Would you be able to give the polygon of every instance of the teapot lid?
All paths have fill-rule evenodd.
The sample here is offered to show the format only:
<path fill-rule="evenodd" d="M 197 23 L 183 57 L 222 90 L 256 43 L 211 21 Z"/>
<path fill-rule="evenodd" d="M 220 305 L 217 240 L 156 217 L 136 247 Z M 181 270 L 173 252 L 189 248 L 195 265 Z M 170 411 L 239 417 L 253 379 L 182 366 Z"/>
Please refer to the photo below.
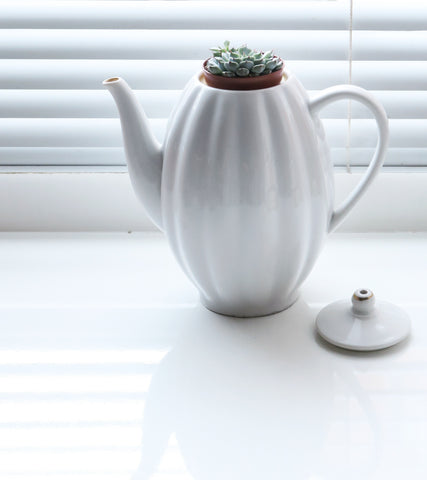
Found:
<path fill-rule="evenodd" d="M 350 300 L 341 300 L 330 304 L 321 310 L 316 319 L 316 328 L 321 337 L 333 345 L 346 349 L 360 351 L 372 351 L 386 348 L 396 344 L 407 338 L 410 332 L 410 319 L 407 313 L 399 307 L 391 303 L 383 301 L 377 301 L 373 292 L 368 289 L 362 288 L 355 291 Z"/>

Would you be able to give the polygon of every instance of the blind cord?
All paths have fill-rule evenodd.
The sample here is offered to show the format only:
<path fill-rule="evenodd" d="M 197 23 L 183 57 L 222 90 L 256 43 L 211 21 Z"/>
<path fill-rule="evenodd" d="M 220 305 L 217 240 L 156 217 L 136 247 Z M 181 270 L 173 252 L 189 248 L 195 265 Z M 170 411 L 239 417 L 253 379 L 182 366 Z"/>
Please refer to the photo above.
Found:
<path fill-rule="evenodd" d="M 348 126 L 347 131 L 346 154 L 346 169 L 348 173 L 351 173 L 351 122 L 352 106 L 352 102 L 350 99 L 348 102 Z M 349 27 L 349 75 L 348 82 L 351 86 L 352 82 L 352 57 L 353 35 L 353 0 L 349 0 L 350 4 Z"/>

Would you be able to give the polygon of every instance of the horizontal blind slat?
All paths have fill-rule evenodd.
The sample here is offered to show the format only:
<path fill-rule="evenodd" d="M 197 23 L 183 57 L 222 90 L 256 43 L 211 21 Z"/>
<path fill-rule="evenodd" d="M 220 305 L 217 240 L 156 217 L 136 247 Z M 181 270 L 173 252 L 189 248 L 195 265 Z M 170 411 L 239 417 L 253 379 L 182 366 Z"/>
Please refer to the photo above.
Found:
<path fill-rule="evenodd" d="M 248 43 L 264 50 L 273 48 L 276 53 L 287 60 L 346 60 L 348 56 L 348 33 L 344 31 L 320 31 L 315 33 L 315 40 L 308 49 L 307 41 L 314 33 L 310 31 L 282 30 L 239 31 L 233 30 L 168 30 L 167 36 L 163 30 L 128 31 L 124 30 L 89 30 L 85 29 L 73 30 L 37 30 L 5 29 L 0 31 L 0 58 L 67 59 L 110 59 L 114 58 L 127 59 L 196 59 L 200 61 L 209 55 L 209 48 L 216 45 L 223 38 L 227 38 L 234 44 Z M 400 31 L 379 32 L 375 31 L 353 31 L 353 60 L 427 60 L 427 31 L 404 32 Z"/>
<path fill-rule="evenodd" d="M 2 74 L 0 78 L 0 88 L 23 89 L 104 89 L 102 82 L 105 78 L 116 76 L 123 76 L 135 89 L 181 89 L 192 75 L 200 70 L 200 62 L 194 61 L 172 61 L 168 62 L 174 75 L 165 75 L 161 67 L 161 61 L 157 60 L 41 60 L 0 60 L 0 70 Z"/>
<path fill-rule="evenodd" d="M 354 61 L 363 60 L 377 60 L 381 61 L 392 60 L 401 60 L 405 61 L 414 60 L 427 60 L 427 30 L 410 32 L 400 31 L 353 31 L 352 38 L 352 57 Z M 427 18 L 426 20 L 426 28 L 427 26 Z"/>
<path fill-rule="evenodd" d="M 392 91 L 370 90 L 371 94 L 382 104 L 386 111 L 388 118 L 393 119 L 422 119 L 427 118 L 427 91 Z M 348 100 L 344 100 L 335 102 L 323 109 L 320 113 L 321 118 L 346 118 L 348 114 Z M 351 101 L 351 117 L 355 119 L 362 118 L 372 118 L 372 113 L 368 108 L 356 101 Z M 314 97 L 319 92 L 310 92 L 310 96 Z"/>
<path fill-rule="evenodd" d="M 0 88 L 11 89 L 103 89 L 102 81 L 106 78 L 114 76 L 120 76 L 126 79 L 131 86 L 136 89 L 182 89 L 191 77 L 201 70 L 201 62 L 193 60 L 170 60 L 168 64 L 172 73 L 165 75 L 161 60 L 0 60 Z M 290 61 L 286 64 L 295 71 L 300 79 L 308 89 L 317 89 L 324 88 L 337 83 L 346 83 L 348 76 L 348 66 L 346 61 Z"/>
<path fill-rule="evenodd" d="M 249 30 L 168 30 L 167 36 L 163 30 L 128 31 L 124 30 L 37 30 L 5 29 L 0 31 L 0 58 L 7 59 L 140 59 L 162 60 L 191 59 L 201 61 L 210 55 L 210 47 L 215 46 L 225 38 L 229 40 L 235 45 L 247 43 L 265 51 L 274 48 L 274 52 L 287 60 L 346 60 L 348 56 L 348 34 L 344 31 L 320 31 L 316 33 L 316 41 L 308 50 L 307 38 L 312 32 L 292 30 L 288 31 L 268 30 L 253 31 Z"/>
<path fill-rule="evenodd" d="M 0 94 L 0 118 L 118 118 L 118 112 L 110 94 L 105 90 L 15 90 L 1 89 Z M 412 119 L 418 119 L 427 118 L 427 91 L 372 91 L 371 93 L 381 102 L 385 109 L 389 118 Z M 135 90 L 135 94 L 143 107 L 148 117 L 155 118 L 164 118 L 168 117 L 181 96 L 182 90 Z M 346 118 L 348 113 L 348 101 L 344 100 L 340 102 L 335 102 L 321 111 L 321 118 Z M 368 109 L 359 103 L 354 101 L 351 108 L 352 118 L 370 118 L 372 115 Z M 319 94 L 319 90 L 310 90 L 308 96 L 313 97 Z"/>
<path fill-rule="evenodd" d="M 353 83 L 369 90 L 423 90 L 426 88 L 427 68 L 427 61 L 354 61 L 352 64 L 352 77 Z"/>
<path fill-rule="evenodd" d="M 122 147 L 122 139 L 119 119 L 78 119 L 0 119 L 0 147 L 96 147 Z M 390 120 L 390 148 L 422 148 L 427 147 L 427 119 L 413 120 Z M 377 139 L 376 121 L 369 119 L 352 120 L 351 129 L 351 144 L 359 148 L 375 146 Z M 346 145 L 347 139 L 347 119 L 324 119 L 324 124 L 330 147 L 342 147 Z M 151 127 L 158 140 L 162 142 L 168 119 L 150 119 Z"/>
<path fill-rule="evenodd" d="M 244 9 L 238 2 L 217 2 L 175 1 L 150 2 L 122 1 L 118 2 L 104 1 L 58 2 L 36 2 L 14 0 L 0 2 L 0 28 L 89 28 L 166 29 L 170 28 L 199 29 L 285 29 L 334 30 L 348 30 L 348 2 L 300 2 L 296 1 L 282 2 L 247 2 Z M 371 2 L 354 2 L 353 11 L 353 30 L 425 30 L 427 19 L 427 4 L 412 0 L 383 2 L 375 0 Z"/>
<path fill-rule="evenodd" d="M 105 165 L 109 166 L 120 165 L 125 165 L 125 157 L 123 148 L 105 148 L 101 147 L 87 148 L 66 147 L 62 148 L 36 147 L 0 147 L 0 164 L 13 166 L 24 165 L 81 165 Z M 390 148 L 387 153 L 386 164 L 393 166 L 422 166 L 427 164 L 427 148 Z M 349 157 L 352 165 L 359 166 L 366 166 L 373 156 L 374 148 L 355 148 L 349 149 L 335 147 L 331 149 L 331 161 L 338 166 L 345 166 Z"/>
<path fill-rule="evenodd" d="M 102 79 L 112 76 L 123 76 L 135 89 L 182 89 L 192 75 L 200 71 L 201 62 L 193 60 L 169 60 L 169 64 L 174 75 L 165 75 L 161 68 L 162 60 L 7 60 L 0 60 L 0 88 L 23 89 L 102 89 Z M 393 61 L 376 62 L 364 61 L 353 61 L 353 83 L 371 90 L 423 90 L 426 84 L 427 72 L 427 61 L 409 61 L 405 62 Z M 291 61 L 285 62 L 308 89 L 320 89 L 339 83 L 348 83 L 348 64 L 344 61 Z"/>
<path fill-rule="evenodd" d="M 0 147 L 118 147 L 123 146 L 119 119 L 68 119 L 0 119 Z M 150 119 L 151 128 L 158 139 L 162 141 L 167 123 L 167 119 Z"/>
<path fill-rule="evenodd" d="M 427 119 L 410 120 L 406 119 L 395 119 L 389 121 L 390 136 L 389 141 L 389 148 L 422 148 L 427 147 Z M 350 146 L 358 148 L 373 147 L 377 144 L 377 128 L 374 119 L 356 119 L 351 122 Z M 327 133 L 329 144 L 334 147 L 346 145 L 348 132 L 348 127 L 344 120 L 331 119 L 324 121 Z"/>
<path fill-rule="evenodd" d="M 423 166 L 427 165 L 427 148 L 389 148 L 386 155 L 385 161 L 385 165 L 398 167 L 405 166 Z M 354 147 L 350 149 L 343 149 L 335 148 L 331 149 L 331 161 L 337 166 L 346 166 L 348 161 L 354 166 L 367 166 L 373 157 L 374 152 L 374 148 L 360 148 Z"/>
<path fill-rule="evenodd" d="M 125 165 L 125 155 L 122 147 L 59 147 L 0 147 L 0 165 L 73 165 L 77 166 L 82 165 Z"/>
<path fill-rule="evenodd" d="M 355 1 L 353 7 L 353 17 L 352 22 L 354 30 L 425 30 L 427 23 L 427 3 L 414 0 L 388 0 L 387 2 L 375 0 L 371 2 Z"/>
<path fill-rule="evenodd" d="M 247 2 L 244 8 L 237 2 L 158 1 L 160 2 L 106 1 L 59 2 L 55 3 L 12 0 L 0 2 L 0 28 L 79 28 L 104 29 L 108 28 L 133 29 L 263 29 L 347 30 L 348 26 L 348 6 L 343 2 L 267 2 Z"/>
<path fill-rule="evenodd" d="M 2 89 L 0 93 L 0 118 L 108 118 L 118 118 L 118 110 L 111 96 L 107 90 L 12 90 Z M 154 118 L 167 118 L 181 95 L 181 90 L 134 90 L 135 94 L 149 117 Z"/>

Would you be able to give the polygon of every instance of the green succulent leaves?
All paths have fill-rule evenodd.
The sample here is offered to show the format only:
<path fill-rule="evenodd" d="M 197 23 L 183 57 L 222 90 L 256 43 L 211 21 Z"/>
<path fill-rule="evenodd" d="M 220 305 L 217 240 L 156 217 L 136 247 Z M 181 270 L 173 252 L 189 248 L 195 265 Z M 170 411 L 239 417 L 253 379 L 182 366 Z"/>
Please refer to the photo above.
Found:
<path fill-rule="evenodd" d="M 223 71 L 220 66 L 215 59 L 211 58 L 208 62 L 206 66 L 206 67 L 210 73 L 218 75 L 221 75 Z"/>
<path fill-rule="evenodd" d="M 230 41 L 225 41 L 223 47 L 215 47 L 210 49 L 213 53 L 213 57 L 209 59 L 206 65 L 207 70 L 213 74 L 228 77 L 251 77 L 255 76 L 266 75 L 282 68 L 284 62 L 279 58 L 274 56 L 272 51 L 262 52 L 249 49 L 246 45 L 236 48 L 230 47 Z"/>

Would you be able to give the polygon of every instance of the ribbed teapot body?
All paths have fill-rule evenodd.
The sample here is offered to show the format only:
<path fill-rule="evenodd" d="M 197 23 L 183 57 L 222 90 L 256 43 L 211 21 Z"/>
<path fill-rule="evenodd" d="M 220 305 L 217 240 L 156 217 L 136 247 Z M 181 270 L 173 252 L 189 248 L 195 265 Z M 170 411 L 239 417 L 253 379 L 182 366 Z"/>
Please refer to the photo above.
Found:
<path fill-rule="evenodd" d="M 279 86 L 260 90 L 244 91 L 222 90 L 208 87 L 199 76 L 194 77 L 187 86 L 170 120 L 165 142 L 161 197 L 164 229 L 177 260 L 200 292 L 202 303 L 215 312 L 237 316 L 254 316 L 270 314 L 288 307 L 296 300 L 299 287 L 312 268 L 326 237 L 333 206 L 333 185 L 332 168 L 321 122 L 310 113 L 306 91 L 293 75 L 287 74 Z"/>

